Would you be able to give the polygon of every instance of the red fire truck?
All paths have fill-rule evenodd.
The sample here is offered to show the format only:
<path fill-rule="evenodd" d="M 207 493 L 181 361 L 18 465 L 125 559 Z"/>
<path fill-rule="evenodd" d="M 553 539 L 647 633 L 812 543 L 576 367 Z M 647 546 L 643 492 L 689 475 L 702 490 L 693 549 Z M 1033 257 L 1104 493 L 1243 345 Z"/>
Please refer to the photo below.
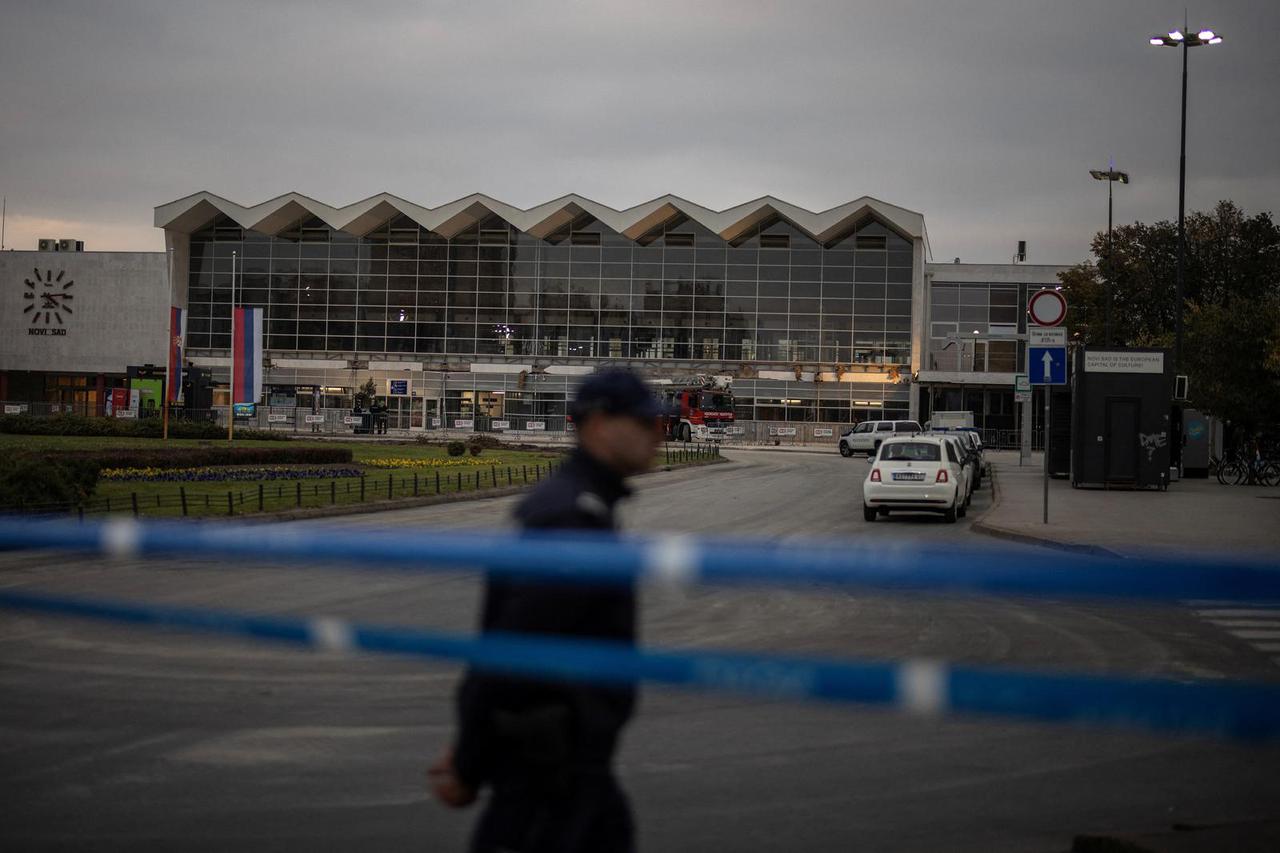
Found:
<path fill-rule="evenodd" d="M 694 440 L 713 441 L 722 441 L 734 423 L 734 401 L 727 382 L 714 377 L 698 377 L 688 380 L 678 380 L 662 392 L 668 413 L 664 418 L 668 439 L 687 442 Z"/>

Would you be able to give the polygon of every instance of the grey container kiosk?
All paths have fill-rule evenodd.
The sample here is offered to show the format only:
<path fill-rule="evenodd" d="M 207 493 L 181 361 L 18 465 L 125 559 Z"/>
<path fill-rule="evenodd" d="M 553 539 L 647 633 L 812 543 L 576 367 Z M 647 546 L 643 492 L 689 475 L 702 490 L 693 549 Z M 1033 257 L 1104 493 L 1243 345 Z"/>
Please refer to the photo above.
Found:
<path fill-rule="evenodd" d="M 1167 488 L 1170 472 L 1170 444 L 1175 435 L 1171 422 L 1174 381 L 1168 351 L 1161 349 L 1080 347 L 1074 353 L 1073 388 L 1071 483 L 1078 487 Z"/>

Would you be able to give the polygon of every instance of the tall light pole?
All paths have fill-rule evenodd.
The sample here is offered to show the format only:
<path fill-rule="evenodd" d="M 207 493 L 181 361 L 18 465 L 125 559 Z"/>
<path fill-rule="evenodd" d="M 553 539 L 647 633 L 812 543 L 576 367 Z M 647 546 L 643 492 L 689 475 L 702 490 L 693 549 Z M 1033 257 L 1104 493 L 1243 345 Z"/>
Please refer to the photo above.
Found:
<path fill-rule="evenodd" d="M 1178 255 L 1176 281 L 1176 303 L 1174 366 L 1175 375 L 1181 367 L 1181 356 L 1183 332 L 1183 289 L 1185 258 L 1185 186 L 1187 99 L 1187 52 L 1191 47 L 1220 44 L 1223 38 L 1207 27 L 1191 33 L 1184 23 L 1184 30 L 1173 29 L 1168 34 L 1152 36 L 1148 41 L 1152 46 L 1182 47 L 1183 54 L 1181 105 L 1181 135 L 1179 177 L 1178 240 Z"/>
<path fill-rule="evenodd" d="M 1128 184 L 1130 179 L 1128 173 L 1115 170 L 1114 160 L 1110 160 L 1109 170 L 1089 170 L 1094 179 L 1108 181 L 1108 209 L 1107 254 L 1106 258 L 1107 268 L 1107 287 L 1105 307 L 1105 346 L 1110 346 L 1112 342 L 1112 308 L 1114 284 L 1113 278 L 1114 272 L 1112 249 L 1112 185 L 1118 181 L 1124 184 Z"/>

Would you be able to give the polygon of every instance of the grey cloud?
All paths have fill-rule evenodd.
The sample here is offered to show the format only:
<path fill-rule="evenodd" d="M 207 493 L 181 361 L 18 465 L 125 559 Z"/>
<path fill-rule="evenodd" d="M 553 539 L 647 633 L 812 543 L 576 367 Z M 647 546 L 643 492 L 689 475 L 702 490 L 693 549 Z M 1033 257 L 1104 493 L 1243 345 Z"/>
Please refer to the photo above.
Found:
<path fill-rule="evenodd" d="M 202 188 L 250 204 L 293 189 L 341 205 L 383 190 L 432 206 L 477 190 L 524 207 L 573 191 L 621 208 L 669 191 L 717 209 L 768 193 L 818 210 L 868 193 L 925 213 L 936 258 L 1004 261 L 1017 238 L 1029 239 L 1035 261 L 1072 262 L 1084 257 L 1091 233 L 1105 223 L 1105 193 L 1086 174 L 1113 154 L 1136 178 L 1117 198 L 1118 220 L 1171 218 L 1176 212 L 1179 55 L 1145 45 L 1148 34 L 1178 22 L 1182 9 L 1166 2 L 1050 2 L 598 3 L 174 3 L 8 3 L 0 44 L 0 185 L 14 214 L 137 225 L 138 244 L 97 248 L 158 248 L 160 237 L 148 232 L 151 207 Z M 1265 41 L 1280 23 L 1280 8 L 1242 0 L 1210 10 L 1227 43 L 1192 53 L 1188 202 L 1202 208 L 1229 194 L 1249 210 L 1270 208 L 1280 188 L 1280 121 L 1271 98 L 1280 63 Z"/>

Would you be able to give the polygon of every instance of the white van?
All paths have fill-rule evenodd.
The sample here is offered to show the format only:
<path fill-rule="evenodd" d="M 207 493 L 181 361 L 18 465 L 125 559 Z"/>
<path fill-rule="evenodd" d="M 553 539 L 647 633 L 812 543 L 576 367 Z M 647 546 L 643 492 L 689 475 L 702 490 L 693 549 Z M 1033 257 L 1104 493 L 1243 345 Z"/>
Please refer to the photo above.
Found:
<path fill-rule="evenodd" d="M 870 420 L 861 423 L 841 436 L 839 442 L 839 448 L 841 455 L 847 458 L 852 457 L 855 453 L 874 454 L 884 440 L 896 436 L 918 435 L 923 431 L 918 422 L 899 420 Z"/>

